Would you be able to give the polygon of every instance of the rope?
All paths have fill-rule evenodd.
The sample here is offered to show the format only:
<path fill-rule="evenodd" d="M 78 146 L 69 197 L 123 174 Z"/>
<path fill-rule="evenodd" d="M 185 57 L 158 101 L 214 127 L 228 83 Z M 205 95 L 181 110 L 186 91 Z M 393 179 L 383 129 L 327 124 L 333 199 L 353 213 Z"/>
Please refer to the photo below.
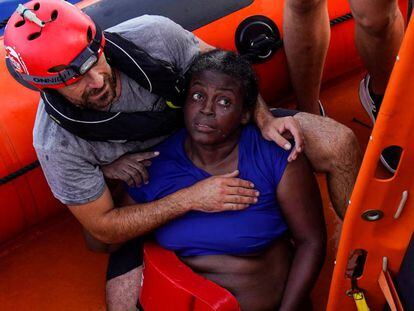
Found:
<path fill-rule="evenodd" d="M 36 161 L 32 163 L 2 178 L 0 178 L 0 186 L 17 178 L 32 170 L 36 168 L 41 165 L 40 164 L 39 161 Z"/>
<path fill-rule="evenodd" d="M 352 13 L 349 13 L 334 19 L 330 21 L 330 25 L 331 27 L 338 24 L 349 20 L 353 18 Z"/>
<path fill-rule="evenodd" d="M 358 311 L 370 311 L 370 307 L 369 309 L 364 293 L 361 291 L 359 291 L 352 294 L 352 298 L 354 299 L 355 304 Z"/>

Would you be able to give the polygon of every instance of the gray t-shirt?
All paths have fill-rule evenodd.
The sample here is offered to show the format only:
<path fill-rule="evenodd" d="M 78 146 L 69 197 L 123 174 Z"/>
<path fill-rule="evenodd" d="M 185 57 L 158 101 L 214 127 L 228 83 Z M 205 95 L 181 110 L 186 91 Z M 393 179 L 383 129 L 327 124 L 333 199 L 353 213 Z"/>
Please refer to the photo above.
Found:
<path fill-rule="evenodd" d="M 144 141 L 138 141 L 122 143 L 118 142 L 109 142 L 87 141 L 72 134 L 61 127 L 52 120 L 45 111 L 43 101 L 40 100 L 35 123 L 33 135 L 34 146 L 39 160 L 49 185 L 55 197 L 65 204 L 70 205 L 81 204 L 96 200 L 103 193 L 105 182 L 100 166 L 111 163 L 124 154 L 130 152 L 139 152 L 155 145 L 166 137 L 161 137 Z M 199 53 L 198 41 L 194 35 L 166 17 L 145 15 L 126 21 L 107 30 L 111 32 L 116 32 L 135 43 L 155 58 L 167 61 L 173 64 L 184 72 Z M 165 101 L 160 97 L 147 91 L 121 72 L 121 93 L 119 98 L 112 104 L 111 111 L 161 111 L 165 109 Z"/>

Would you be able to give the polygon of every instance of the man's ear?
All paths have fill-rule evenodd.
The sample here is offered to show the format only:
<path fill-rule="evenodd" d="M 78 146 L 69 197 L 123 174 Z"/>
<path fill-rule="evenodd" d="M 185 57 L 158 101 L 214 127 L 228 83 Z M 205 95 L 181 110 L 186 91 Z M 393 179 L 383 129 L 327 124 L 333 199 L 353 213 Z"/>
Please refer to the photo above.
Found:
<path fill-rule="evenodd" d="M 241 124 L 245 125 L 245 124 L 249 123 L 251 117 L 251 113 L 248 109 L 244 109 L 241 119 Z"/>

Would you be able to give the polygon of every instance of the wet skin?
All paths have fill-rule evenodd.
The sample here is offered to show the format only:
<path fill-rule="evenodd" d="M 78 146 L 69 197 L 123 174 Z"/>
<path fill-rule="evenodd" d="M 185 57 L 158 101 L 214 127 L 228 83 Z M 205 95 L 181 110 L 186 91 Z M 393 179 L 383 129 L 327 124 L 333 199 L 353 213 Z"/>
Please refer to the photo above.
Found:
<path fill-rule="evenodd" d="M 243 98 L 241 86 L 235 79 L 224 74 L 213 71 L 205 71 L 193 76 L 186 101 L 185 108 L 185 122 L 189 135 L 185 144 L 186 153 L 193 162 L 197 166 L 213 175 L 222 174 L 235 170 L 238 166 L 238 143 L 242 125 L 249 121 L 249 111 L 243 107 Z M 198 273 L 227 289 L 237 298 L 243 310 L 273 310 L 280 304 L 287 278 L 292 256 L 290 243 L 288 237 L 283 237 L 274 242 L 271 246 L 259 253 L 246 256 L 220 255 L 197 256 L 181 258 L 185 263 Z"/>

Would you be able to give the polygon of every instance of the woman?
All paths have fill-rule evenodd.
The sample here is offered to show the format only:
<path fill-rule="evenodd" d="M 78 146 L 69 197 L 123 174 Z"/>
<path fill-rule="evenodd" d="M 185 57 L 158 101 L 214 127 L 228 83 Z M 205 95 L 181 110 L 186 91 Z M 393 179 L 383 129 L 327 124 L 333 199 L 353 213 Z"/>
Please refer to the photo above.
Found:
<path fill-rule="evenodd" d="M 156 200 L 176 191 L 193 185 L 214 175 L 238 176 L 253 183 L 259 194 L 257 202 L 242 210 L 213 213 L 191 211 L 155 230 L 155 238 L 163 247 L 175 251 L 182 260 L 195 271 L 232 292 L 238 300 L 242 310 L 304 310 L 308 296 L 323 263 L 326 235 L 319 191 L 310 166 L 304 156 L 288 164 L 288 152 L 270 142 L 264 140 L 256 127 L 249 124 L 250 115 L 258 93 L 257 81 L 250 64 L 231 52 L 215 50 L 197 57 L 189 72 L 190 77 L 184 112 L 186 129 L 179 131 L 158 147 L 160 156 L 154 160 L 149 170 L 151 182 L 143 187 L 130 189 L 130 194 L 136 201 L 145 202 Z"/>

